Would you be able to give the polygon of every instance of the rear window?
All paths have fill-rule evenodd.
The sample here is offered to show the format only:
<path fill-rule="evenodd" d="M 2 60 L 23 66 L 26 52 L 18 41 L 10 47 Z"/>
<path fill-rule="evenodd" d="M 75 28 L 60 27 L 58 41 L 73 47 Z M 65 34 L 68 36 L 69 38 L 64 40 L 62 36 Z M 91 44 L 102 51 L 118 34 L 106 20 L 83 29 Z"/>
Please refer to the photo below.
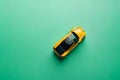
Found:
<path fill-rule="evenodd" d="M 56 49 L 56 51 L 60 54 L 64 53 L 65 51 L 65 50 L 60 44 Z"/>

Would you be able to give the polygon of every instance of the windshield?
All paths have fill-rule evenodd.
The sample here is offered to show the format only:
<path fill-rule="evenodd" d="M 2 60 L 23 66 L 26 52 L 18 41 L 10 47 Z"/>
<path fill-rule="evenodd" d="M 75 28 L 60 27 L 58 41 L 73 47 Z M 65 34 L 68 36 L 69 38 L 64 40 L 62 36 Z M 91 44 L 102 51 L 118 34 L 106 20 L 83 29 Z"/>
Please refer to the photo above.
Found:
<path fill-rule="evenodd" d="M 70 48 L 73 44 L 73 43 L 77 43 L 79 39 L 77 35 L 74 33 L 73 33 L 65 39 L 56 49 L 56 51 L 60 54 L 64 53 L 64 52 Z"/>
<path fill-rule="evenodd" d="M 72 33 L 69 37 L 76 43 L 78 42 L 79 38 L 73 31 Z"/>

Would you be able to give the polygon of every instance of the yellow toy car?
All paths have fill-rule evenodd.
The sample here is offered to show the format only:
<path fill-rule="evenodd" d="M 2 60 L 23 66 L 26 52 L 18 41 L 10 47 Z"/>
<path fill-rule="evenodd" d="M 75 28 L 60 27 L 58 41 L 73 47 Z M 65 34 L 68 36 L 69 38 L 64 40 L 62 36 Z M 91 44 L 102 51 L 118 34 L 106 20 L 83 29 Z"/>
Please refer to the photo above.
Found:
<path fill-rule="evenodd" d="M 80 27 L 75 27 L 77 28 L 72 29 L 69 33 L 56 43 L 53 47 L 54 52 L 55 52 L 58 57 L 63 58 L 68 55 L 71 50 L 72 50 L 82 41 L 86 34 L 84 30 Z"/>

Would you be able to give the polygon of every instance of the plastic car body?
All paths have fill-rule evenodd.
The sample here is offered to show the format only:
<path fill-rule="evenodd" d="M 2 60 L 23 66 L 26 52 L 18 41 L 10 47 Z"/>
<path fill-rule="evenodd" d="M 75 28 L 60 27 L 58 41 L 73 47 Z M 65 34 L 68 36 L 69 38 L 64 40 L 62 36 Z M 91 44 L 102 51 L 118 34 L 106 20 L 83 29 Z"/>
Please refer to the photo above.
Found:
<path fill-rule="evenodd" d="M 72 29 L 69 33 L 56 43 L 53 47 L 54 51 L 58 57 L 63 58 L 69 54 L 71 50 L 72 50 L 82 41 L 86 34 L 84 30 L 80 27 L 75 27 L 77 28 Z"/>

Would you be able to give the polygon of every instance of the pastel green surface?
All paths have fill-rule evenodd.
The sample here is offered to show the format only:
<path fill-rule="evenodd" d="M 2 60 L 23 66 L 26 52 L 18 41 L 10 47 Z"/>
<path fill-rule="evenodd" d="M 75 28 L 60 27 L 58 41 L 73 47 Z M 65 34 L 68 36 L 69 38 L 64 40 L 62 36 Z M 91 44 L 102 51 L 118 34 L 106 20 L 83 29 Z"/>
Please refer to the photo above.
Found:
<path fill-rule="evenodd" d="M 0 0 L 0 80 L 120 80 L 120 0 Z M 71 54 L 67 56 L 64 60 L 60 60 L 53 54 L 53 50 L 52 48 L 54 44 L 66 34 L 74 27 L 79 25 L 82 26 L 85 30 L 87 34 L 86 39 L 71 52 Z"/>

